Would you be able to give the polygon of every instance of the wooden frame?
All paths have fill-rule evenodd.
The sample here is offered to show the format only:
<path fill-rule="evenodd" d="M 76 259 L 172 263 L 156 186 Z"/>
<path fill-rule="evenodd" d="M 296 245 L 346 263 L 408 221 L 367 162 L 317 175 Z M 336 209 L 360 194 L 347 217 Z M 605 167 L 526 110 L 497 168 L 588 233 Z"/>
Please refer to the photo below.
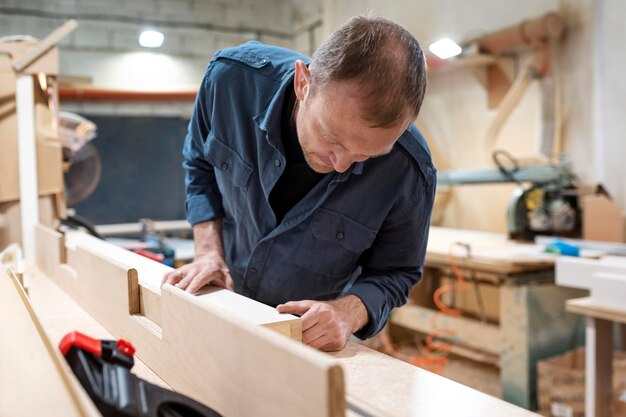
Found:
<path fill-rule="evenodd" d="M 137 349 L 137 356 L 173 388 L 207 405 L 226 416 L 344 416 L 346 409 L 343 370 L 337 360 L 276 332 L 281 331 L 298 340 L 300 321 L 293 316 L 277 314 L 274 309 L 225 290 L 216 290 L 196 297 L 169 285 L 158 288 L 163 272 L 169 268 L 84 234 L 76 232 L 63 235 L 40 224 L 37 228 L 38 265 L 43 271 L 116 337 L 130 339 Z"/>

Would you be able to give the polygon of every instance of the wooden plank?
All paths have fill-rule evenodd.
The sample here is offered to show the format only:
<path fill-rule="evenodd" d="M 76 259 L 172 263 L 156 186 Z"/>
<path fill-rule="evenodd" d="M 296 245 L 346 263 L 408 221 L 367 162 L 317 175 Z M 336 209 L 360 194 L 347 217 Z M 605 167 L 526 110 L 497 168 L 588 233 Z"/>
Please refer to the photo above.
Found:
<path fill-rule="evenodd" d="M 566 300 L 566 308 L 568 312 L 570 312 L 588 316 L 621 323 L 626 323 L 626 307 L 620 310 L 616 309 L 608 308 L 605 306 L 595 304 L 590 297 L 585 297 L 581 298 Z"/>
<path fill-rule="evenodd" d="M 352 417 L 375 416 L 409 416 L 436 415 L 444 417 L 458 416 L 460 403 L 447 401 L 442 404 L 437 400 L 445 394 L 449 397 L 458 398 L 468 404 L 477 404 L 476 409 L 469 407 L 461 411 L 464 417 L 483 417 L 484 415 L 525 417 L 537 415 L 489 396 L 393 358 L 373 351 L 363 346 L 350 342 L 342 351 L 332 355 L 342 366 L 346 375 L 346 385 L 348 400 L 347 416 Z M 36 271 L 30 271 L 31 297 L 34 306 L 39 313 L 47 330 L 57 342 L 70 330 L 78 330 L 98 338 L 112 338 L 110 334 L 43 274 Z M 136 361 L 133 372 L 153 383 L 164 384 L 161 379 L 153 380 L 149 378 L 158 378 L 140 361 Z"/>
<path fill-rule="evenodd" d="M 456 334 L 449 336 L 441 336 L 445 339 L 455 343 L 499 355 L 501 351 L 502 342 L 499 327 L 495 325 L 488 324 L 484 324 L 476 320 L 462 317 L 449 316 L 427 308 L 410 304 L 406 305 L 393 311 L 391 319 L 392 323 L 417 331 L 428 334 L 434 333 L 437 329 L 446 329 L 453 330 Z"/>
<path fill-rule="evenodd" d="M 15 97 L 16 76 L 12 73 L 0 73 L 0 202 L 18 201 L 20 196 L 19 183 L 17 124 Z M 37 163 L 39 196 L 62 193 L 64 188 L 62 170 L 62 151 L 60 142 L 53 127 L 52 112 L 48 105 L 48 99 L 40 90 L 36 89 L 35 99 Z M 4 56 L 0 54 L 0 62 Z M 0 50 L 4 44 L 0 43 Z"/>
<path fill-rule="evenodd" d="M 41 41 L 34 47 L 30 49 L 25 53 L 13 61 L 11 65 L 16 72 L 21 72 L 39 58 L 52 48 L 62 39 L 77 28 L 78 24 L 75 19 L 70 19 Z"/>
<path fill-rule="evenodd" d="M 39 43 L 37 40 L 29 39 L 17 42 L 5 41 L 0 43 L 0 52 L 5 52 L 0 54 L 0 72 L 8 72 L 15 75 L 15 72 L 12 67 L 13 57 L 18 57 L 25 54 Z M 25 68 L 21 73 L 26 74 L 31 74 L 46 73 L 52 75 L 59 75 L 59 48 L 55 46 L 50 49 L 42 56 Z"/>
<path fill-rule="evenodd" d="M 88 236 L 67 235 L 67 239 L 50 229 L 40 226 L 38 230 L 39 244 L 39 264 L 50 277 L 117 338 L 128 338 L 137 347 L 137 356 L 173 388 L 215 409 L 226 416 L 342 416 L 346 413 L 342 368 L 335 359 L 295 341 L 253 324 L 235 310 L 229 310 L 208 300 L 219 292 L 195 296 L 168 285 L 160 289 L 161 325 L 140 314 L 139 287 L 149 290 L 154 289 L 143 285 L 136 272 L 141 268 L 131 268 L 124 263 L 132 258 L 125 252 L 117 261 L 113 259 L 121 249 Z M 136 260 L 148 270 L 155 271 L 159 268 L 141 259 Z M 59 263 L 65 249 L 67 264 Z M 259 308 L 275 309 L 259 304 Z"/>
<path fill-rule="evenodd" d="M 111 340 L 115 337 L 105 329 L 91 316 L 84 311 L 74 300 L 39 269 L 32 265 L 27 267 L 25 274 L 28 280 L 29 296 L 30 301 L 41 320 L 42 325 L 53 346 L 57 346 L 65 335 L 72 331 L 78 331 L 97 339 Z M 167 388 L 172 389 L 136 356 L 132 372 L 141 378 L 151 383 Z"/>
<path fill-rule="evenodd" d="M 140 285 L 140 311 L 143 311 L 147 318 L 158 324 L 161 322 L 160 304 L 157 300 L 161 292 L 160 286 L 163 275 L 173 269 L 169 266 L 159 263 L 107 242 L 79 232 L 72 232 L 65 235 L 66 247 L 75 247 L 79 245 L 87 247 L 112 261 L 131 266 L 137 271 Z M 248 322 L 276 330 L 297 340 L 301 340 L 301 329 L 300 320 L 294 316 L 285 314 L 279 314 L 275 309 L 227 290 L 212 287 L 207 287 L 200 292 L 198 296 L 201 302 L 228 310 L 244 318 Z"/>
<path fill-rule="evenodd" d="M 545 253 L 540 245 L 536 245 L 512 241 L 504 234 L 438 227 L 430 228 L 426 259 L 427 265 L 434 266 L 450 266 L 449 256 L 451 247 L 458 242 L 468 244 L 471 249 L 471 256 L 468 257 L 466 252 L 460 248 L 454 247 L 452 252 L 459 267 L 505 274 L 510 274 L 549 269 L 553 268 L 556 256 Z"/>
<path fill-rule="evenodd" d="M 36 232 L 35 228 L 39 221 L 38 188 L 37 154 L 36 149 L 37 142 L 35 132 L 35 124 L 34 81 L 32 76 L 20 74 L 17 78 L 16 85 L 16 100 L 18 155 L 19 183 L 20 199 L 22 247 L 23 247 L 25 260 L 30 263 L 35 262 Z"/>
<path fill-rule="evenodd" d="M 29 303 L 28 299 L 16 277 L 0 266 L 0 345 L 0 410 L 0 415 L 17 417 L 38 416 L 51 410 L 68 417 L 78 416 L 93 417 L 100 415 L 72 375 L 67 365 L 49 341 Z"/>
<path fill-rule="evenodd" d="M 453 381 L 377 352 L 355 343 L 349 343 L 343 350 L 332 355 L 339 359 L 345 370 L 348 402 L 349 407 L 366 412 L 354 414 L 382 417 L 413 416 L 460 416 L 469 417 L 474 416 L 489 417 L 493 416 L 522 417 L 539 416 L 532 412 L 500 400 L 462 385 Z"/>

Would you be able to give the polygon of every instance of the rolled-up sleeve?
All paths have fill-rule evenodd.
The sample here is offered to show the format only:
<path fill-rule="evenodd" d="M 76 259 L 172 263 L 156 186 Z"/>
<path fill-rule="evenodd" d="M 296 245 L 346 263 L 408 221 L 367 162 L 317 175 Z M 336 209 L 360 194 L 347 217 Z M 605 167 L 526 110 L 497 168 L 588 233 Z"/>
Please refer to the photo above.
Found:
<path fill-rule="evenodd" d="M 191 225 L 225 216 L 222 204 L 222 198 L 218 188 L 213 167 L 206 159 L 204 153 L 204 144 L 211 128 L 210 119 L 214 100 L 212 91 L 214 91 L 213 80 L 211 76 L 211 65 L 209 65 L 201 86 L 198 92 L 192 116 L 189 125 L 183 148 L 186 192 L 186 207 L 187 219 Z"/>
<path fill-rule="evenodd" d="M 408 207 L 396 215 L 388 218 L 379 232 L 373 246 L 364 254 L 361 273 L 347 293 L 358 296 L 364 302 L 369 318 L 368 323 L 354 335 L 364 340 L 380 332 L 385 325 L 393 308 L 403 305 L 407 302 L 410 289 L 421 279 L 426 250 L 436 182 L 432 180 L 416 193 L 415 198 Z"/>

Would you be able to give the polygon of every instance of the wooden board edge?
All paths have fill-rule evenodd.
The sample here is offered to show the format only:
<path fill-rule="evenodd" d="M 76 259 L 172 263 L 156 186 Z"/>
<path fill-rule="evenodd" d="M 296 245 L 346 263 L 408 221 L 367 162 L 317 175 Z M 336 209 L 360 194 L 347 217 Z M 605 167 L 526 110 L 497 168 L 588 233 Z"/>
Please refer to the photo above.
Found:
<path fill-rule="evenodd" d="M 47 351 L 52 362 L 65 386 L 77 409 L 80 414 L 85 417 L 97 417 L 101 415 L 80 384 L 76 379 L 58 350 L 51 342 L 37 315 L 34 310 L 26 293 L 17 276 L 13 270 L 7 270 L 6 274 L 12 282 L 41 340 Z M 6 271 L 0 265 L 0 273 Z"/>

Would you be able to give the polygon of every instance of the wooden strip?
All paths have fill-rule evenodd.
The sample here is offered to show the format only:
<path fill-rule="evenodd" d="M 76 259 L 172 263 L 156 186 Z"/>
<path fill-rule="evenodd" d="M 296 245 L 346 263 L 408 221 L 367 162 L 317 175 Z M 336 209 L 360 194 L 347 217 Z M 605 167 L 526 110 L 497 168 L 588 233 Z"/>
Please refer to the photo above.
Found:
<path fill-rule="evenodd" d="M 20 72 L 49 50 L 63 38 L 76 29 L 78 25 L 77 21 L 74 19 L 70 19 L 37 44 L 36 46 L 29 50 L 23 55 L 13 61 L 11 65 L 16 72 Z"/>
<path fill-rule="evenodd" d="M 502 344 L 500 330 L 498 326 L 488 324 L 484 324 L 479 321 L 462 317 L 456 317 L 442 314 L 428 308 L 410 304 L 408 304 L 392 312 L 391 322 L 398 325 L 427 334 L 433 333 L 438 329 L 449 329 L 454 331 L 455 335 L 445 338 L 456 343 L 487 352 L 499 355 L 501 351 Z M 432 324 L 436 324 L 437 328 Z"/>
<path fill-rule="evenodd" d="M 162 300 L 162 309 L 177 313 L 163 316 L 163 335 L 170 343 L 177 345 L 175 350 L 167 351 L 163 359 L 171 364 L 157 373 L 174 388 L 193 395 L 226 415 L 257 416 L 337 416 L 345 414 L 345 400 L 343 384 L 343 371 L 335 360 L 302 344 L 239 320 L 237 316 L 213 306 L 201 305 L 196 297 L 169 285 L 163 287 Z"/>
<path fill-rule="evenodd" d="M 493 417 L 499 416 L 516 417 L 539 417 L 535 413 L 469 388 L 453 381 L 377 352 L 355 343 L 349 343 L 347 347 L 332 355 L 339 359 L 345 370 L 348 404 L 365 412 L 365 415 L 380 417 L 415 416 L 470 416 Z M 355 411 L 353 415 L 362 416 L 363 414 Z"/>
<path fill-rule="evenodd" d="M 43 271 L 52 277 L 63 280 L 68 273 L 66 263 L 66 253 L 79 246 L 89 250 L 98 256 L 117 264 L 127 266 L 128 270 L 134 269 L 138 276 L 139 309 L 137 312 L 144 315 L 151 321 L 160 327 L 161 317 L 160 296 L 161 292 L 160 285 L 163 275 L 172 270 L 172 268 L 83 233 L 73 232 L 64 235 L 40 224 L 37 229 L 38 255 L 37 263 Z M 198 297 L 202 303 L 218 306 L 239 315 L 248 322 L 267 327 L 284 334 L 296 340 L 301 340 L 301 328 L 300 319 L 292 315 L 280 314 L 273 308 L 227 290 L 212 288 L 206 288 Z M 99 277 L 104 275 L 98 272 Z"/>
<path fill-rule="evenodd" d="M 345 400 L 342 369 L 335 359 L 295 341 L 263 328 L 263 324 L 246 319 L 253 309 L 241 313 L 219 302 L 244 298 L 226 290 L 227 298 L 218 297 L 219 291 L 210 291 L 200 296 L 191 295 L 168 284 L 160 289 L 161 326 L 142 315 L 128 313 L 142 310 L 137 303 L 142 273 L 138 266 L 139 280 L 133 275 L 133 270 L 123 263 L 111 259 L 120 248 L 110 248 L 106 242 L 94 241 L 89 237 L 73 237 L 66 242 L 67 266 L 43 264 L 52 270 L 51 277 L 89 313 L 117 338 L 127 338 L 137 347 L 137 356 L 173 388 L 213 408 L 226 416 L 291 416 L 332 417 L 345 415 Z M 41 246 L 50 243 L 51 259 L 59 259 L 57 239 L 63 239 L 55 232 L 40 226 Z M 260 308 L 270 308 L 259 304 Z"/>
<path fill-rule="evenodd" d="M 9 274 L 0 265 L 0 341 L 0 404 L 0 416 L 40 416 L 43 411 L 55 410 L 65 416 L 89 416 L 94 417 L 100 415 L 85 393 L 71 374 L 71 372 L 55 348 L 51 345 L 15 275 Z"/>

